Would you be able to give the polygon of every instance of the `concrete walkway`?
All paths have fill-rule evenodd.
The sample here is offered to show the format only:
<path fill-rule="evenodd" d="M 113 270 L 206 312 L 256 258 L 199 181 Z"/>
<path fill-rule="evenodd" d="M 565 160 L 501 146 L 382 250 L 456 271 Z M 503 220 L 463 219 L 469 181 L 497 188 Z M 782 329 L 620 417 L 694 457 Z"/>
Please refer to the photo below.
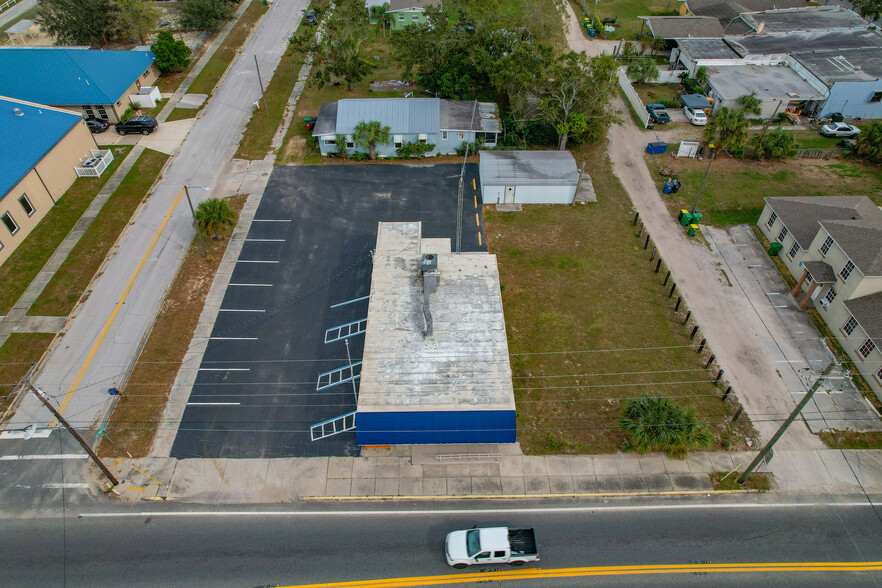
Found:
<path fill-rule="evenodd" d="M 488 463 L 443 463 L 417 459 L 407 446 L 400 446 L 392 456 L 381 450 L 370 450 L 368 457 L 335 457 L 275 459 L 185 459 L 152 458 L 117 460 L 108 465 L 125 481 L 115 490 L 126 500 L 165 500 L 208 504 L 289 502 L 307 499 L 482 497 L 517 497 L 691 493 L 713 493 L 708 472 L 725 472 L 737 477 L 753 457 L 753 452 L 695 452 L 683 461 L 660 454 L 621 454 L 597 456 L 525 456 L 513 453 Z M 882 451 L 820 451 L 780 452 L 772 461 L 782 464 L 774 479 L 777 493 L 846 494 L 882 494 Z"/>

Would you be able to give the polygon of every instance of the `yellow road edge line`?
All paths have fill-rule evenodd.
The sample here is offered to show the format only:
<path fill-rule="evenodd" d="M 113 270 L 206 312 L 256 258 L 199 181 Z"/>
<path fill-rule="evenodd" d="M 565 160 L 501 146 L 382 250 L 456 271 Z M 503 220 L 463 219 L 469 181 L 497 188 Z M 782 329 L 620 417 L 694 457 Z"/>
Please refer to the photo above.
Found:
<path fill-rule="evenodd" d="M 144 265 L 180 200 L 184 192 L 183 187 L 179 192 L 171 207 L 156 232 L 152 240 L 140 261 L 110 316 L 106 321 L 77 376 L 62 401 L 58 409 L 59 414 L 63 412 L 73 393 L 79 384 L 114 320 Z M 58 421 L 53 421 L 53 425 Z"/>
<path fill-rule="evenodd" d="M 537 569 L 482 573 L 471 573 L 369 580 L 299 585 L 293 585 L 286 588 L 368 588 L 377 586 L 390 587 L 418 586 L 432 584 L 455 584 L 479 581 L 495 581 L 586 576 L 635 575 L 692 573 L 701 572 L 726 573 L 804 571 L 829 571 L 850 572 L 882 570 L 882 562 L 784 562 L 778 563 L 706 564 L 637 565 L 633 566 L 605 566 L 551 569 L 547 570 Z"/>
<path fill-rule="evenodd" d="M 369 501 L 410 500 L 419 501 L 442 500 L 468 500 L 491 499 L 535 499 L 558 498 L 615 497 L 646 496 L 662 496 L 743 494 L 764 492 L 756 489 L 735 489 L 731 490 L 694 490 L 653 492 L 649 491 L 608 493 L 576 493 L 554 494 L 499 494 L 477 495 L 441 495 L 437 496 L 409 495 L 345 496 L 305 496 L 300 499 L 304 501 Z"/>

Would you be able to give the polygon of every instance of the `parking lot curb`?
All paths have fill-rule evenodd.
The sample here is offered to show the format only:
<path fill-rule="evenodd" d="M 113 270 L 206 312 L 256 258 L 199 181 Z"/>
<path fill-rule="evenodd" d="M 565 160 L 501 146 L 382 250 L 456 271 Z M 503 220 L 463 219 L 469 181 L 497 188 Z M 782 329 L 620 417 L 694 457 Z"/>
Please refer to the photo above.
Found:
<path fill-rule="evenodd" d="M 669 491 L 655 492 L 648 491 L 630 492 L 596 493 L 537 494 L 500 494 L 478 495 L 443 495 L 435 496 L 407 495 L 397 496 L 393 495 L 377 496 L 307 496 L 302 498 L 303 501 L 318 502 L 332 501 L 347 502 L 406 500 L 415 501 L 474 500 L 548 499 L 553 498 L 586 498 L 609 497 L 662 496 L 682 496 L 744 494 L 761 493 L 766 491 L 751 489 L 742 489 L 738 490 Z"/>

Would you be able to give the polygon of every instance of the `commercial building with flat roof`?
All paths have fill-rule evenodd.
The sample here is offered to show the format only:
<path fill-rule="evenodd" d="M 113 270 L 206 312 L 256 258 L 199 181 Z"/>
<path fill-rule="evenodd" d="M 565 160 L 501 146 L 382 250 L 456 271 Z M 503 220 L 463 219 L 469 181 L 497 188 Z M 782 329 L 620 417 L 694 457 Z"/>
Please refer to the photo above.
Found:
<path fill-rule="evenodd" d="M 808 103 L 824 99 L 821 93 L 791 69 L 783 65 L 740 65 L 734 66 L 708 68 L 710 90 L 709 95 L 715 98 L 714 108 L 726 107 L 738 108 L 737 98 L 746 94 L 755 93 L 761 104 L 760 118 L 771 118 L 777 112 L 784 112 L 789 107 L 802 110 Z"/>
<path fill-rule="evenodd" d="M 816 113 L 819 118 L 829 117 L 833 112 L 856 118 L 882 119 L 882 47 L 832 51 L 817 51 L 798 53 L 791 56 L 792 62 L 791 67 L 811 84 L 820 89 L 826 98 Z"/>
<path fill-rule="evenodd" d="M 375 252 L 356 415 L 356 436 L 358 445 L 461 443 L 513 443 L 516 439 L 515 403 L 496 257 L 485 252 L 451 253 L 450 239 L 422 239 L 420 222 L 380 222 Z"/>

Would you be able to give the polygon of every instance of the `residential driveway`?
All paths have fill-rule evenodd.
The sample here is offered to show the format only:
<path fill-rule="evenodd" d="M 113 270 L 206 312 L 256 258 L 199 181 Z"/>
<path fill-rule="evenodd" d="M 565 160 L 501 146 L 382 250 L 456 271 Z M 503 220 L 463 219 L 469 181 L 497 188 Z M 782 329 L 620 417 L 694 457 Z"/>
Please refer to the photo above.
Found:
<path fill-rule="evenodd" d="M 370 294 L 371 260 L 379 221 L 423 221 L 423 238 L 449 238 L 455 248 L 459 164 L 417 165 L 386 165 L 298 166 L 276 167 L 270 177 L 226 292 L 172 449 L 171 457 L 259 458 L 358 455 L 354 431 L 311 442 L 309 425 L 353 411 L 356 405 L 351 381 L 319 389 L 318 375 L 360 361 L 364 332 L 350 336 L 349 353 L 342 339 L 326 343 L 326 330 L 366 318 L 368 300 L 357 300 Z M 486 250 L 480 214 L 480 198 L 475 199 L 471 180 L 477 177 L 477 165 L 468 165 L 463 213 L 463 250 Z"/>
<path fill-rule="evenodd" d="M 133 145 L 137 144 L 170 155 L 175 155 L 180 149 L 196 122 L 194 118 L 160 123 L 156 131 L 148 135 L 132 134 L 120 135 L 111 128 L 101 134 L 95 136 L 97 142 L 101 145 Z"/>

